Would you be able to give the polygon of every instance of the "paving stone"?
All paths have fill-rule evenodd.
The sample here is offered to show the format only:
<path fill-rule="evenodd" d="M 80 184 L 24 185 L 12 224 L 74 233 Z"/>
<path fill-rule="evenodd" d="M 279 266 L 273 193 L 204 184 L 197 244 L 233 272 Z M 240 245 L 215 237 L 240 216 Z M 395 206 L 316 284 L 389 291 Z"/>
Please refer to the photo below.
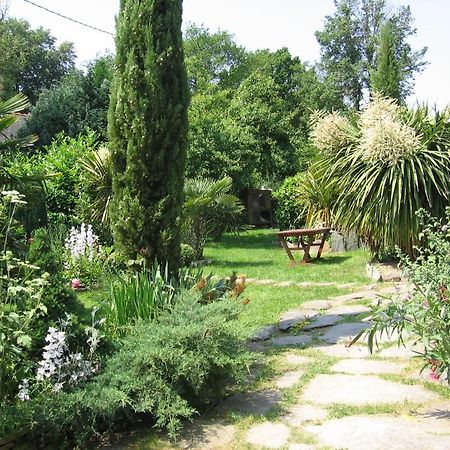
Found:
<path fill-rule="evenodd" d="M 377 293 L 373 290 L 364 290 L 366 291 L 361 291 L 348 294 L 335 297 L 332 298 L 333 301 L 341 302 L 343 303 L 355 300 L 362 299 L 368 299 L 375 298 Z"/>
<path fill-rule="evenodd" d="M 332 345 L 324 345 L 313 347 L 328 355 L 333 357 L 348 358 L 366 358 L 372 356 L 367 346 L 353 345 L 349 347 L 343 344 L 336 344 Z"/>
<path fill-rule="evenodd" d="M 285 281 L 277 283 L 276 282 L 276 286 L 281 287 L 290 287 L 296 285 L 296 283 L 291 281 Z"/>
<path fill-rule="evenodd" d="M 259 353 L 265 352 L 268 349 L 264 345 L 259 342 L 249 342 L 247 348 L 248 346 L 248 350 L 252 352 Z"/>
<path fill-rule="evenodd" d="M 341 340 L 348 340 L 354 337 L 361 331 L 370 327 L 370 325 L 366 323 L 341 323 L 343 324 L 338 324 L 331 327 L 328 330 L 320 339 L 328 343 L 332 343 L 333 344 L 338 342 Z"/>
<path fill-rule="evenodd" d="M 322 374 L 315 377 L 305 388 L 302 397 L 303 400 L 312 402 L 322 405 L 337 403 L 352 405 L 383 404 L 401 403 L 405 401 L 416 403 L 423 403 L 440 398 L 435 394 L 418 385 L 407 385 L 381 379 L 375 376 L 351 375 L 326 375 Z"/>
<path fill-rule="evenodd" d="M 346 359 L 338 362 L 331 367 L 331 371 L 336 372 L 341 372 L 349 374 L 361 375 L 368 374 L 398 374 L 405 368 L 405 364 L 386 361 L 375 360 L 355 359 Z"/>
<path fill-rule="evenodd" d="M 340 321 L 342 321 L 343 317 L 333 314 L 323 314 L 325 315 L 320 315 L 315 317 L 312 321 L 312 322 L 302 327 L 302 329 L 306 331 L 314 329 L 327 327 L 335 324 Z"/>
<path fill-rule="evenodd" d="M 290 431 L 286 425 L 279 423 L 266 422 L 266 423 L 255 425 L 247 432 L 246 439 L 247 443 L 266 448 L 275 448 L 275 449 L 283 447 L 288 442 Z"/>
<path fill-rule="evenodd" d="M 267 340 L 274 334 L 277 329 L 278 328 L 274 325 L 271 325 L 264 327 L 259 330 L 252 336 L 251 340 L 255 342 L 256 341 L 263 341 Z"/>
<path fill-rule="evenodd" d="M 281 392 L 277 390 L 265 390 L 267 391 L 262 391 L 242 393 L 237 393 L 224 400 L 218 408 L 220 410 L 231 411 L 246 414 L 251 414 L 264 415 L 278 405 L 281 399 Z"/>
<path fill-rule="evenodd" d="M 304 372 L 302 371 L 289 371 L 282 375 L 282 376 L 275 380 L 275 384 L 277 388 L 282 389 L 290 388 L 297 384 L 297 383 Z"/>
<path fill-rule="evenodd" d="M 376 338 L 376 342 L 379 344 L 397 343 L 399 338 L 399 334 L 397 330 L 395 330 L 388 333 L 379 331 L 375 334 L 374 338 Z M 369 338 L 367 335 L 366 335 L 361 338 L 360 342 L 362 342 L 367 343 Z M 407 333 L 403 333 L 403 338 L 407 337 Z"/>
<path fill-rule="evenodd" d="M 385 358 L 391 358 L 410 359 L 419 356 L 417 352 L 421 352 L 423 350 L 423 346 L 419 344 L 417 345 L 413 345 L 410 343 L 406 343 L 406 346 L 400 345 L 401 346 L 396 345 L 387 348 L 377 353 L 377 356 Z"/>
<path fill-rule="evenodd" d="M 305 427 L 307 431 L 317 436 L 323 445 L 336 449 L 359 450 L 448 450 L 450 446 L 450 423 L 446 421 L 428 423 L 421 421 L 398 417 L 376 416 L 353 416 L 332 420 L 320 425 L 312 425 Z"/>
<path fill-rule="evenodd" d="M 327 314 L 329 314 L 353 316 L 363 313 L 368 312 L 371 310 L 369 307 L 362 305 L 339 305 L 333 307 L 328 310 L 327 309 Z"/>
<path fill-rule="evenodd" d="M 228 447 L 234 439 L 235 431 L 236 431 L 234 426 L 229 424 L 213 423 L 207 423 L 199 421 L 196 421 L 184 429 L 181 441 L 179 443 L 179 448 L 183 449 L 209 450 L 211 449 Z"/>
<path fill-rule="evenodd" d="M 309 421 L 314 421 L 323 420 L 327 418 L 328 413 L 326 410 L 316 406 L 310 405 L 295 405 L 288 410 L 286 415 L 283 416 L 282 420 L 286 422 L 292 426 L 300 426 Z"/>
<path fill-rule="evenodd" d="M 318 311 L 310 309 L 300 309 L 296 310 L 292 310 L 288 311 L 282 315 L 279 322 L 279 326 L 280 330 L 284 331 L 297 324 L 317 315 Z"/>
<path fill-rule="evenodd" d="M 276 346 L 301 345 L 303 346 L 309 344 L 312 340 L 311 336 L 305 335 L 289 335 L 287 336 L 279 337 L 272 339 L 271 343 Z"/>
<path fill-rule="evenodd" d="M 314 301 L 309 301 L 302 304 L 302 307 L 309 309 L 318 310 L 325 310 L 330 308 L 333 304 L 333 303 L 327 300 L 312 300 Z"/>
<path fill-rule="evenodd" d="M 289 353 L 285 355 L 286 362 L 293 365 L 306 365 L 312 362 L 313 360 L 312 358 L 304 356 Z"/>

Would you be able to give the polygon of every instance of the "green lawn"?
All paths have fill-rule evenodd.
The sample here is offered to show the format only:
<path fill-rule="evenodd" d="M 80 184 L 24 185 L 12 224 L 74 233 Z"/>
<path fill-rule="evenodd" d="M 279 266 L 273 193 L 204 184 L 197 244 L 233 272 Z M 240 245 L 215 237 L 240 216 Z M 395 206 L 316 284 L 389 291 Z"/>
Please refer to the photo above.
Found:
<path fill-rule="evenodd" d="M 369 258 L 368 252 L 363 250 L 352 252 L 335 254 L 329 253 L 324 253 L 321 259 L 315 260 L 307 264 L 299 264 L 292 266 L 285 252 L 279 244 L 275 234 L 277 230 L 273 229 L 254 229 L 238 236 L 226 234 L 221 242 L 208 244 L 204 253 L 205 258 L 214 260 L 208 267 L 215 275 L 226 276 L 235 271 L 240 275 L 244 275 L 250 278 L 269 279 L 280 281 L 291 281 L 332 282 L 343 283 L 354 282 L 367 284 L 368 280 L 365 274 L 365 264 Z M 301 260 L 302 252 L 296 252 L 295 257 Z"/>

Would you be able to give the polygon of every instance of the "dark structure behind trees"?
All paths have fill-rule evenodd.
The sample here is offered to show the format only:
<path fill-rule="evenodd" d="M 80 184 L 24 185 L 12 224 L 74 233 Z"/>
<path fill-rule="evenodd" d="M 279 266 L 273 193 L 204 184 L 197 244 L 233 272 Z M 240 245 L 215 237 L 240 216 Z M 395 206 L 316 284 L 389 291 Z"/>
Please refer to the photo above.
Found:
<path fill-rule="evenodd" d="M 167 262 L 172 269 L 179 265 L 179 217 L 181 210 L 187 140 L 187 112 L 189 93 L 183 55 L 181 30 L 182 0 L 150 0 L 137 2 L 133 0 L 122 0 L 117 29 L 116 45 L 117 49 L 115 78 L 113 83 L 109 116 L 109 132 L 112 150 L 114 203 L 111 210 L 114 239 L 118 250 L 128 258 L 142 257 L 150 263 L 156 258 L 162 263 Z"/>

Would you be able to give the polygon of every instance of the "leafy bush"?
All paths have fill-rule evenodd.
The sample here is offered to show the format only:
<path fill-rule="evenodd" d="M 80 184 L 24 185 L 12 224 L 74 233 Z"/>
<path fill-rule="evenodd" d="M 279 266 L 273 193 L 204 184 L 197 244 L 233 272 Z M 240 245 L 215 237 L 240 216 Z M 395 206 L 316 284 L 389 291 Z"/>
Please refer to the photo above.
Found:
<path fill-rule="evenodd" d="M 182 243 L 181 244 L 181 249 L 180 247 L 181 253 L 181 258 L 182 266 L 184 267 L 188 267 L 195 259 L 195 251 L 193 247 L 188 244 Z"/>
<path fill-rule="evenodd" d="M 185 292 L 180 296 L 173 309 L 162 313 L 157 322 L 145 322 L 135 327 L 129 335 L 122 340 L 120 350 L 107 361 L 103 371 L 82 389 L 76 389 L 72 392 L 46 395 L 0 410 L 0 437 L 24 428 L 29 430 L 32 436 L 47 440 L 57 441 L 60 448 L 64 446 L 72 447 L 76 441 L 80 446 L 85 447 L 89 439 L 97 433 L 110 431 L 129 422 L 136 423 L 143 414 L 151 417 L 157 427 L 166 427 L 172 437 L 180 430 L 182 419 L 193 417 L 195 413 L 214 403 L 226 394 L 229 388 L 244 380 L 250 360 L 235 320 L 243 306 L 231 300 L 226 300 L 205 305 L 199 304 L 199 294 Z"/>
<path fill-rule="evenodd" d="M 425 350 L 420 354 L 424 361 L 424 367 L 428 366 L 431 370 L 432 378 L 437 379 L 443 374 L 450 384 L 450 349 L 449 345 L 450 323 L 450 208 L 447 208 L 445 225 L 434 219 L 422 210 L 418 213 L 424 228 L 420 236 L 424 245 L 418 252 L 416 260 L 412 261 L 406 256 L 402 257 L 401 262 L 403 269 L 408 275 L 413 285 L 413 290 L 407 298 L 398 298 L 386 305 L 382 304 L 375 307 L 370 316 L 374 324 L 368 332 L 369 343 L 371 351 L 376 344 L 379 334 L 399 332 L 399 345 L 406 336 L 423 344 Z"/>
<path fill-rule="evenodd" d="M 276 203 L 274 214 L 275 221 L 281 230 L 301 228 L 305 223 L 305 205 L 299 198 L 299 187 L 304 175 L 302 174 L 298 174 L 294 176 L 286 178 L 282 184 L 277 190 L 273 192 L 273 198 L 275 199 Z"/>

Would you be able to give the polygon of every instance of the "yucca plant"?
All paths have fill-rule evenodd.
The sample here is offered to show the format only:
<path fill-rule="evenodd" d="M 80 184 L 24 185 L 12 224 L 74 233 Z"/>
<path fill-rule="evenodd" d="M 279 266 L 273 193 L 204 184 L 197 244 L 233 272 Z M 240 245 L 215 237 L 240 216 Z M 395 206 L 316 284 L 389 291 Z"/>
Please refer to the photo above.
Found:
<path fill-rule="evenodd" d="M 374 98 L 366 111 L 361 113 L 360 125 L 361 129 L 361 137 L 357 145 L 352 147 L 331 161 L 326 177 L 339 187 L 339 193 L 334 209 L 335 221 L 341 229 L 354 230 L 368 241 L 375 256 L 381 245 L 397 245 L 408 255 L 413 256 L 415 252 L 414 248 L 419 242 L 419 225 L 416 212 L 422 208 L 438 217 L 443 217 L 449 201 L 450 191 L 450 146 L 449 113 L 436 113 L 433 117 L 428 111 L 419 108 L 415 113 L 406 113 L 391 100 L 378 97 Z"/>

